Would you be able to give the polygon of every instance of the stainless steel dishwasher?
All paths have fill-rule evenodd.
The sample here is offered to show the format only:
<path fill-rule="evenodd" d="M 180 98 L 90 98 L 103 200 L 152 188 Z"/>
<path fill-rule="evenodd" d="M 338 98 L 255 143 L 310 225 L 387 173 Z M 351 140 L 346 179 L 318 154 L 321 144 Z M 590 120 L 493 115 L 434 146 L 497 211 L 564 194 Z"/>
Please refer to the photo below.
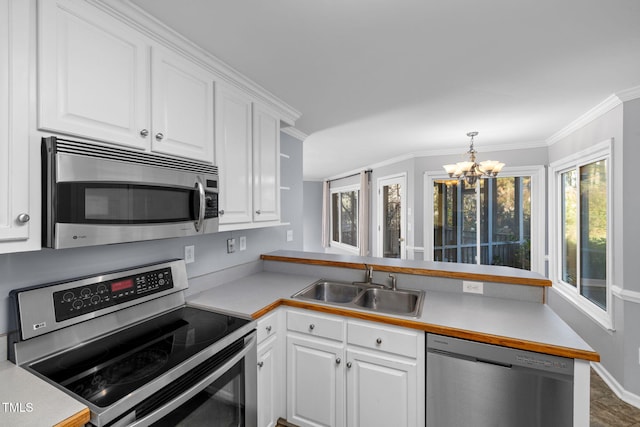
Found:
<path fill-rule="evenodd" d="M 426 415 L 428 427 L 510 427 L 514 426 L 547 427 L 573 426 L 573 379 L 574 363 L 571 359 L 431 334 L 427 334 L 427 365 L 426 374 L 427 390 Z"/>

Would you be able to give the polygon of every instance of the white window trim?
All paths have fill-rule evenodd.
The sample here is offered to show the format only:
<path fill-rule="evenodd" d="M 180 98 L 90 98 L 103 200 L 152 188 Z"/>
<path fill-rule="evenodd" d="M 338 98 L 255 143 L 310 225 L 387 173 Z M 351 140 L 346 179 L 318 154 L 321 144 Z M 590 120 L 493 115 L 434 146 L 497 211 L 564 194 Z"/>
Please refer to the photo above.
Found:
<path fill-rule="evenodd" d="M 549 201 L 549 225 L 550 277 L 553 283 L 553 290 L 607 330 L 614 331 L 613 312 L 613 237 L 612 229 L 613 207 L 612 198 L 614 190 L 612 148 L 613 139 L 608 139 L 593 146 L 551 163 L 549 169 L 550 194 Z M 561 264 L 559 257 L 562 252 L 561 228 L 560 223 L 562 216 L 560 210 L 561 182 L 560 175 L 567 171 L 600 160 L 607 160 L 607 249 L 606 260 L 607 308 L 604 310 L 579 293 L 578 287 L 574 287 L 562 280 Z"/>
<path fill-rule="evenodd" d="M 353 246 L 346 244 L 333 240 L 333 206 L 330 206 L 329 212 L 330 228 L 330 246 L 337 249 L 359 255 L 359 239 L 357 239 L 358 242 L 357 246 Z M 346 186 L 331 188 L 330 191 L 330 196 L 329 200 L 331 205 L 333 198 L 333 194 L 354 191 L 358 192 L 358 201 L 360 197 L 360 185 L 355 184 Z M 361 226 L 358 222 L 358 228 Z"/>
<path fill-rule="evenodd" d="M 546 178 L 544 166 L 526 166 L 522 167 L 505 167 L 498 177 L 531 176 L 531 271 L 546 275 L 545 268 L 545 235 L 546 213 Z M 444 172 L 424 172 L 424 240 L 424 260 L 433 261 L 433 199 L 432 195 L 433 187 L 433 181 L 437 179 L 446 179 L 450 177 Z M 428 189 L 430 197 L 426 197 Z"/>

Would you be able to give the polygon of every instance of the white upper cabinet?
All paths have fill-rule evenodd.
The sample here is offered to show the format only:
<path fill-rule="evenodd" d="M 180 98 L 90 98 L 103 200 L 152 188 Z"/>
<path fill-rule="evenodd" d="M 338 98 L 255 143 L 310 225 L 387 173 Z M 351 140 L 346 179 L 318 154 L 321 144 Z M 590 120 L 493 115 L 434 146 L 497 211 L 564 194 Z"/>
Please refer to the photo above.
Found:
<path fill-rule="evenodd" d="M 37 171 L 38 150 L 29 141 L 29 67 L 31 63 L 29 44 L 31 31 L 30 18 L 33 2 L 22 0 L 0 0 L 0 94 L 0 172 L 0 253 L 40 249 L 39 220 L 39 208 L 36 204 L 39 185 L 39 175 Z"/>
<path fill-rule="evenodd" d="M 152 48 L 152 122 L 153 126 L 152 151 L 213 162 L 214 120 L 214 76 L 208 71 L 200 67 L 178 54 L 160 46 Z"/>
<path fill-rule="evenodd" d="M 144 137 L 145 130 L 150 133 L 149 88 L 149 44 L 142 35 L 115 19 L 83 2 L 67 0 L 51 1 L 39 1 L 39 39 L 38 43 L 39 65 L 38 70 L 39 92 L 39 127 L 45 130 L 56 131 L 141 148 L 148 148 L 149 137 Z"/>
<path fill-rule="evenodd" d="M 83 1 L 73 0 L 48 0 L 39 2 L 39 65 L 38 70 L 39 92 L 39 128 L 174 155 L 213 162 L 213 74 L 185 57 L 156 43 L 119 20 Z"/>
<path fill-rule="evenodd" d="M 220 182 L 219 205 L 220 211 L 219 224 L 250 223 L 252 219 L 252 128 L 251 123 L 252 100 L 246 94 L 225 85 L 218 84 L 216 88 L 216 102 L 215 115 L 216 129 L 215 162 L 219 166 Z"/>
<path fill-rule="evenodd" d="M 216 87 L 216 97 L 215 118 L 216 128 L 215 161 L 220 169 L 220 218 L 221 230 L 250 228 L 279 223 L 280 217 L 280 134 L 279 119 L 275 113 L 255 102 L 247 94 L 227 85 L 218 83 Z"/>
<path fill-rule="evenodd" d="M 253 220 L 257 222 L 262 221 L 278 221 L 280 217 L 280 121 L 276 114 L 254 102 L 253 111 L 253 169 L 254 173 L 253 180 L 253 205 L 254 209 Z"/>

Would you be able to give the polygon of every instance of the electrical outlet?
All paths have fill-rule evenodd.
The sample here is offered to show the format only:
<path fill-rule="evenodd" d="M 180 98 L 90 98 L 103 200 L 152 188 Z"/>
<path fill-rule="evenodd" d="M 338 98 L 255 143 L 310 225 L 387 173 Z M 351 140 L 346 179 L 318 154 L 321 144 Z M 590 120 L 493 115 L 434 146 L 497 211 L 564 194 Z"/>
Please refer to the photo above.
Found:
<path fill-rule="evenodd" d="M 245 251 L 246 249 L 246 236 L 240 236 L 239 241 L 239 250 L 241 251 Z"/>
<path fill-rule="evenodd" d="M 184 260 L 186 264 L 195 262 L 195 247 L 192 245 L 189 246 L 185 246 L 184 249 Z"/>
<path fill-rule="evenodd" d="M 469 293 L 483 294 L 483 282 L 465 281 L 463 281 L 463 291 Z"/>
<path fill-rule="evenodd" d="M 231 239 L 227 239 L 227 253 L 231 253 L 235 252 L 235 244 L 236 246 L 235 238 L 229 238 Z"/>
<path fill-rule="evenodd" d="M 286 233 L 286 241 L 289 242 L 293 241 L 293 230 L 287 230 Z"/>

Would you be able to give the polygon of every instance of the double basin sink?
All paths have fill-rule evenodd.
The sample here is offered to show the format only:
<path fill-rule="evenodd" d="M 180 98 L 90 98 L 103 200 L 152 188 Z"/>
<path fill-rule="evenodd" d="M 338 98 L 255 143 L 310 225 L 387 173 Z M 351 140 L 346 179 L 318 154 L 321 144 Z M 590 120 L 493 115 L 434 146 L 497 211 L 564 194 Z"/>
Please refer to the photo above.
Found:
<path fill-rule="evenodd" d="M 335 305 L 391 314 L 419 317 L 422 309 L 424 295 L 423 291 L 400 289 L 392 290 L 377 284 L 356 282 L 352 283 L 326 280 L 322 279 L 314 283 L 293 295 L 292 298 L 316 301 Z"/>

